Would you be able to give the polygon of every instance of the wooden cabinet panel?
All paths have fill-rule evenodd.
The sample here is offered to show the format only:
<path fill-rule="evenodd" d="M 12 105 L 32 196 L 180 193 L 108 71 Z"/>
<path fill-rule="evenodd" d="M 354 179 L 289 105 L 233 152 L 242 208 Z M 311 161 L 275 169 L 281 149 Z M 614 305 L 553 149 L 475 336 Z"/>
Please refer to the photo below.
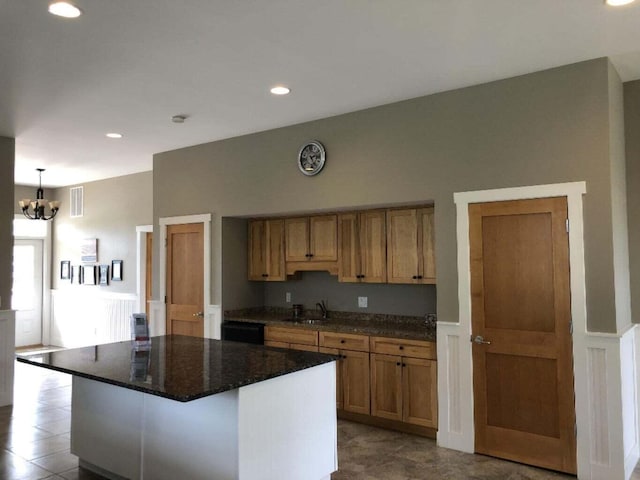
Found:
<path fill-rule="evenodd" d="M 285 342 L 266 340 L 264 342 L 265 347 L 266 346 L 281 348 L 289 348 L 290 343 Z"/>
<path fill-rule="evenodd" d="M 339 246 L 338 253 L 339 267 L 338 272 L 340 282 L 384 283 L 387 279 L 386 270 L 386 224 L 384 211 L 371 211 L 367 212 L 340 214 L 338 218 L 338 240 Z"/>
<path fill-rule="evenodd" d="M 284 219 L 274 219 L 272 220 L 254 220 L 249 222 L 249 231 L 248 276 L 249 280 L 276 281 L 284 281 L 286 278 L 284 260 Z"/>
<path fill-rule="evenodd" d="M 348 350 L 368 352 L 369 350 L 369 337 L 365 335 L 350 334 L 344 333 L 319 331 L 319 344 L 323 347 L 327 347 L 338 348 L 342 350 Z"/>
<path fill-rule="evenodd" d="M 299 344 L 294 343 L 290 343 L 289 346 L 290 349 L 295 350 L 314 352 L 318 352 L 318 346 Z"/>
<path fill-rule="evenodd" d="M 369 353 L 344 350 L 340 350 L 340 354 L 343 355 L 343 406 L 344 410 L 356 413 L 365 414 L 370 414 L 370 408 Z"/>
<path fill-rule="evenodd" d="M 287 218 L 285 221 L 285 241 L 286 247 L 285 259 L 287 262 L 298 261 L 305 261 L 309 260 L 309 236 L 308 217 L 303 217 L 299 218 Z"/>
<path fill-rule="evenodd" d="M 377 354 L 371 354 L 371 415 L 388 419 L 402 421 L 403 417 L 403 395 L 402 382 L 403 378 L 402 371 L 402 360 L 400 356 L 381 355 Z"/>
<path fill-rule="evenodd" d="M 437 363 L 431 360 L 410 358 L 402 357 L 402 372 L 403 412 L 402 420 L 405 422 L 426 427 L 437 428 Z"/>
<path fill-rule="evenodd" d="M 370 348 L 373 353 L 408 356 L 416 358 L 436 359 L 436 346 L 435 342 L 394 338 L 384 337 L 370 337 L 371 344 Z"/>
<path fill-rule="evenodd" d="M 387 212 L 387 279 L 389 283 L 435 284 L 435 264 L 433 206 L 419 209 L 391 210 Z"/>
<path fill-rule="evenodd" d="M 318 346 L 318 332 L 315 330 L 309 330 L 298 328 L 291 328 L 267 326 L 265 329 L 265 341 L 285 342 L 292 344 Z"/>
<path fill-rule="evenodd" d="M 337 215 L 325 215 L 323 216 L 314 216 L 309 218 L 309 249 L 310 259 L 314 261 L 337 261 L 338 254 L 337 241 Z"/>

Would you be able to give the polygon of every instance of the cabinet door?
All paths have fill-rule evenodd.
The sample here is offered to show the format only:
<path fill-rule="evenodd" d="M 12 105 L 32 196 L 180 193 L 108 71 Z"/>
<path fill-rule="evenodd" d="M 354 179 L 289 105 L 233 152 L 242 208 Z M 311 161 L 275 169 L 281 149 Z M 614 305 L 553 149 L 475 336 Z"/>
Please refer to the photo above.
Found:
<path fill-rule="evenodd" d="M 343 406 L 344 410 L 356 413 L 365 414 L 370 414 L 370 394 L 369 371 L 369 353 L 340 350 L 340 353 L 343 357 Z"/>
<path fill-rule="evenodd" d="M 266 247 L 267 251 L 266 258 L 267 267 L 265 280 L 270 281 L 282 281 L 286 280 L 286 276 L 284 260 L 284 222 L 281 218 L 277 220 L 270 220 L 266 221 Z"/>
<path fill-rule="evenodd" d="M 287 262 L 298 261 L 305 261 L 309 259 L 309 236 L 308 217 L 302 217 L 300 218 L 289 218 L 285 219 L 285 238 L 286 250 L 285 259 Z"/>
<path fill-rule="evenodd" d="M 266 254 L 267 250 L 266 241 L 266 221 L 263 220 L 249 221 L 248 263 L 248 276 L 249 280 L 265 280 L 264 276 L 267 272 L 267 261 Z"/>
<path fill-rule="evenodd" d="M 281 348 L 290 348 L 289 343 L 284 342 L 276 341 L 265 340 L 264 345 L 267 346 Z"/>
<path fill-rule="evenodd" d="M 323 216 L 314 216 L 309 218 L 309 249 L 308 253 L 312 256 L 308 257 L 311 261 L 337 261 L 338 257 L 337 238 L 337 215 L 325 215 Z"/>
<path fill-rule="evenodd" d="M 343 360 L 339 359 L 336 363 L 336 409 L 343 409 L 343 377 L 342 373 L 343 367 Z M 321 353 L 325 353 L 334 355 L 342 357 L 339 350 L 334 348 L 319 347 L 318 351 Z"/>
<path fill-rule="evenodd" d="M 386 216 L 384 211 L 372 211 L 359 214 L 359 227 L 360 263 L 361 267 L 359 272 L 361 281 L 367 283 L 384 283 L 387 281 L 386 222 Z"/>
<path fill-rule="evenodd" d="M 402 377 L 403 393 L 403 421 L 409 423 L 426 427 L 437 428 L 437 363 L 433 360 L 409 358 L 403 357 Z"/>
<path fill-rule="evenodd" d="M 435 263 L 435 244 L 434 214 L 434 210 L 431 206 L 430 208 L 418 209 L 419 231 L 420 258 L 419 275 L 420 277 L 420 283 L 427 283 L 431 284 L 435 283 L 436 276 Z"/>
<path fill-rule="evenodd" d="M 403 375 L 402 358 L 398 356 L 371 354 L 371 415 L 388 419 L 402 421 L 403 417 L 402 383 Z"/>
<path fill-rule="evenodd" d="M 418 283 L 418 219 L 416 209 L 410 209 L 408 210 L 391 210 L 387 212 L 387 279 L 388 283 Z"/>
<path fill-rule="evenodd" d="M 339 282 L 359 282 L 361 273 L 360 262 L 360 245 L 358 227 L 358 213 L 348 213 L 338 215 L 338 278 Z"/>

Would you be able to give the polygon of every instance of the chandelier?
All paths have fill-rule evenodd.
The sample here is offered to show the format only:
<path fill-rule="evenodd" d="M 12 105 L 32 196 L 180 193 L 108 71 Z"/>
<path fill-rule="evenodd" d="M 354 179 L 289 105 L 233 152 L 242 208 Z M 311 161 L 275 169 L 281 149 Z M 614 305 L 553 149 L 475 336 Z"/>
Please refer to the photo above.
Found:
<path fill-rule="evenodd" d="M 25 217 L 34 220 L 51 220 L 57 213 L 59 209 L 60 203 L 59 201 L 49 201 L 44 198 L 41 179 L 42 172 L 46 170 L 42 168 L 35 169 L 39 172 L 39 187 L 37 191 L 36 199 L 32 201 L 31 199 L 23 199 L 18 202 Z M 49 217 L 45 213 L 45 205 L 48 205 L 51 211 Z M 32 210 L 29 210 L 30 206 Z"/>

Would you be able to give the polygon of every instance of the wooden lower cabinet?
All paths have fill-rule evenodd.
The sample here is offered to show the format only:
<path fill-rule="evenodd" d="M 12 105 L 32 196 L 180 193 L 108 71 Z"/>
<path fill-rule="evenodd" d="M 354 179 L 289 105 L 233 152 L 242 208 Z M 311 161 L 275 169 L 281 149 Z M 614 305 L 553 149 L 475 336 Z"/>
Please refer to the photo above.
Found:
<path fill-rule="evenodd" d="M 318 351 L 318 332 L 314 330 L 309 330 L 297 328 L 275 327 L 267 326 L 265 329 L 265 340 L 264 345 L 274 347 L 316 352 Z"/>
<path fill-rule="evenodd" d="M 320 353 L 327 353 L 339 356 L 336 374 L 337 378 L 336 401 L 338 409 L 360 414 L 370 415 L 370 405 L 369 352 L 363 352 L 351 351 L 325 347 L 319 347 Z"/>

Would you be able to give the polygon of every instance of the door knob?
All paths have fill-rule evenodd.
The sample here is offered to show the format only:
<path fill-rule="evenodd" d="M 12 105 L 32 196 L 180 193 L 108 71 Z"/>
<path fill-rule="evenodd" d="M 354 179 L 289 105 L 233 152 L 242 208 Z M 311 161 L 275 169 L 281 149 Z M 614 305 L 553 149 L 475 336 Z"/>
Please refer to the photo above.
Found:
<path fill-rule="evenodd" d="M 470 337 L 471 342 L 478 344 L 486 344 L 488 345 L 492 343 L 489 341 L 483 340 L 485 339 L 481 336 L 480 335 L 473 337 L 473 335 L 471 335 L 471 339 Z"/>
<path fill-rule="evenodd" d="M 193 317 L 204 317 L 204 312 L 198 312 L 193 314 Z"/>

